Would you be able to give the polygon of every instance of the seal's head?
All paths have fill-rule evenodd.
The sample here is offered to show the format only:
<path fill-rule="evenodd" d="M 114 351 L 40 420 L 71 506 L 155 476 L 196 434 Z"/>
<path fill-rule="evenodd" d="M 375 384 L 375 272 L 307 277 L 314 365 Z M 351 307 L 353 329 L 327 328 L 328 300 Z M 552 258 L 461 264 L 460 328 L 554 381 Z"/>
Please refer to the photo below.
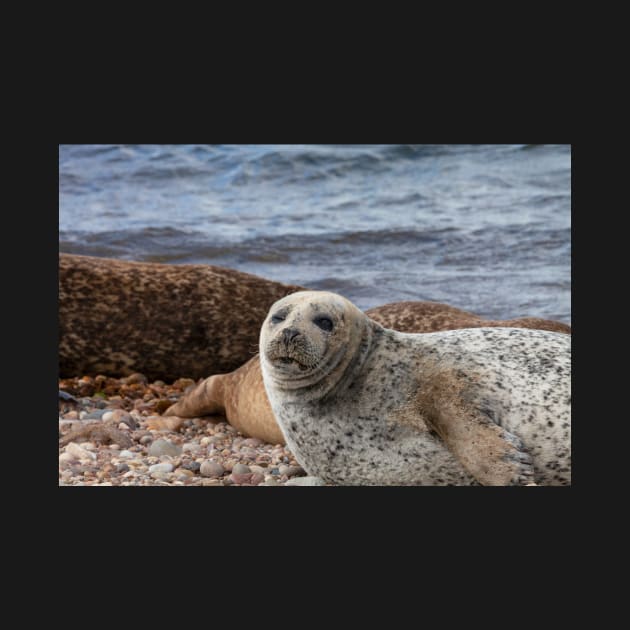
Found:
<path fill-rule="evenodd" d="M 340 383 L 350 365 L 354 367 L 361 363 L 367 353 L 374 329 L 380 327 L 344 297 L 333 293 L 314 291 L 301 291 L 282 298 L 272 306 L 262 326 L 260 338 L 261 364 L 266 383 L 282 390 L 310 389 L 312 398 L 323 396 Z"/>

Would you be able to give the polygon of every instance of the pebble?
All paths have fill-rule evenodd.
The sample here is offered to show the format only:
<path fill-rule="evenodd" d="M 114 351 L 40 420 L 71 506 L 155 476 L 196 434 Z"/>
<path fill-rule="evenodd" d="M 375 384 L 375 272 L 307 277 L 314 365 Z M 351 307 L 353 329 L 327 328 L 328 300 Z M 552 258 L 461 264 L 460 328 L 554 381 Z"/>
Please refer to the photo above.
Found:
<path fill-rule="evenodd" d="M 325 482 L 321 478 L 312 476 L 306 476 L 304 477 L 299 477 L 288 480 L 284 485 L 287 486 L 324 486 Z"/>
<path fill-rule="evenodd" d="M 153 441 L 153 437 L 150 435 L 144 435 L 139 439 L 140 444 L 146 445 L 151 443 Z"/>
<path fill-rule="evenodd" d="M 303 474 L 306 472 L 300 466 L 296 466 L 280 465 L 278 469 L 281 476 L 282 475 L 286 475 L 290 477 Z"/>
<path fill-rule="evenodd" d="M 191 461 L 193 462 L 187 462 L 183 464 L 182 463 L 182 468 L 184 468 L 191 471 L 191 472 L 195 473 L 200 471 L 201 463 L 196 461 Z"/>
<path fill-rule="evenodd" d="M 158 439 L 152 443 L 148 450 L 149 454 L 155 456 L 169 456 L 174 457 L 182 453 L 182 447 L 173 443 L 168 440 Z"/>
<path fill-rule="evenodd" d="M 125 458 L 135 458 L 137 454 L 133 452 L 125 449 L 126 450 L 123 450 L 118 453 L 118 457 Z"/>
<path fill-rule="evenodd" d="M 153 479 L 160 480 L 164 481 L 170 478 L 170 474 L 163 471 L 154 471 L 156 472 L 151 472 L 150 475 Z"/>
<path fill-rule="evenodd" d="M 265 475 L 268 471 L 268 469 L 261 467 L 263 466 L 255 465 L 250 465 L 249 467 L 252 472 L 254 472 Z"/>
<path fill-rule="evenodd" d="M 102 410 L 97 410 L 86 414 L 82 419 L 91 420 L 100 420 L 106 411 Z"/>
<path fill-rule="evenodd" d="M 246 447 L 244 447 L 240 449 L 240 454 L 245 457 L 252 459 L 255 459 L 258 454 L 256 450 L 252 448 Z"/>
<path fill-rule="evenodd" d="M 224 469 L 222 465 L 212 461 L 208 460 L 202 463 L 199 469 L 200 474 L 204 477 L 215 478 L 221 477 L 225 473 Z"/>
<path fill-rule="evenodd" d="M 258 485 L 264 481 L 264 475 L 257 473 L 246 473 L 242 474 L 236 473 L 232 473 L 228 478 L 231 483 L 238 484 Z"/>
<path fill-rule="evenodd" d="M 275 479 L 271 478 L 258 485 L 263 486 L 278 486 L 282 485 L 278 483 Z"/>
<path fill-rule="evenodd" d="M 253 447 L 257 447 L 263 444 L 262 440 L 261 440 L 257 438 L 246 438 L 242 443 L 243 446 Z"/>
<path fill-rule="evenodd" d="M 158 472 L 163 472 L 168 473 L 172 472 L 174 468 L 171 463 L 159 463 L 153 465 L 149 467 L 149 473 Z"/>
<path fill-rule="evenodd" d="M 111 422 L 109 421 L 118 422 L 122 422 L 124 418 L 124 420 L 130 421 L 131 417 L 128 413 L 123 410 L 119 409 L 106 409 L 102 416 L 102 420 L 106 422 Z"/>
<path fill-rule="evenodd" d="M 73 455 L 67 452 L 66 452 L 59 454 L 59 464 L 60 466 L 64 465 L 64 466 L 69 464 L 70 463 L 75 461 L 75 459 Z"/>
<path fill-rule="evenodd" d="M 223 484 L 222 480 L 218 479 L 202 479 L 201 481 L 201 485 L 204 486 L 222 486 Z"/>
<path fill-rule="evenodd" d="M 69 454 L 75 458 L 80 460 L 85 459 L 96 460 L 97 456 L 93 453 L 83 448 L 74 442 L 70 442 L 65 448 L 65 452 Z"/>
<path fill-rule="evenodd" d="M 128 471 L 129 471 L 129 466 L 124 463 L 120 463 L 122 464 L 117 464 L 115 470 L 116 473 L 124 473 Z"/>
<path fill-rule="evenodd" d="M 249 466 L 238 463 L 234 465 L 232 469 L 232 473 L 241 474 L 246 474 L 252 472 Z"/>

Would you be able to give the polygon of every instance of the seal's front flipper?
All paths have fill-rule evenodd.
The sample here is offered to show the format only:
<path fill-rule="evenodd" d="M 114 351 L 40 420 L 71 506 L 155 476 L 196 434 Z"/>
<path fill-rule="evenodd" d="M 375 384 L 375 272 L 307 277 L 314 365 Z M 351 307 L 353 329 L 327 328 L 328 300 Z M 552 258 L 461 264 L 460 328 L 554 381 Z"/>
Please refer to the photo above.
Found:
<path fill-rule="evenodd" d="M 504 429 L 495 419 L 498 415 L 492 405 L 480 399 L 476 378 L 455 370 L 437 368 L 420 383 L 413 399 L 413 411 L 419 415 L 427 427 L 435 431 L 468 472 L 482 485 L 526 485 L 535 481 L 532 459 L 520 438 Z"/>
<path fill-rule="evenodd" d="M 426 419 L 429 426 L 434 429 L 470 474 L 483 485 L 501 486 L 506 485 L 528 485 L 534 482 L 534 471 L 532 459 L 521 440 L 494 422 L 486 412 L 470 405 L 462 406 L 456 415 L 438 413 Z"/>

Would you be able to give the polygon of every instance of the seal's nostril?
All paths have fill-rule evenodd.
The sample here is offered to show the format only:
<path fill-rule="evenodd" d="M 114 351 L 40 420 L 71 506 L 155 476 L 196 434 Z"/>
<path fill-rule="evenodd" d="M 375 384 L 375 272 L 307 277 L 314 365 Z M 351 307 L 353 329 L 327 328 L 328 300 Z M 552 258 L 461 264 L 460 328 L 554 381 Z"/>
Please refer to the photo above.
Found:
<path fill-rule="evenodd" d="M 300 334 L 299 331 L 293 328 L 287 328 L 282 331 L 283 336 L 283 340 L 287 343 L 296 337 Z"/>

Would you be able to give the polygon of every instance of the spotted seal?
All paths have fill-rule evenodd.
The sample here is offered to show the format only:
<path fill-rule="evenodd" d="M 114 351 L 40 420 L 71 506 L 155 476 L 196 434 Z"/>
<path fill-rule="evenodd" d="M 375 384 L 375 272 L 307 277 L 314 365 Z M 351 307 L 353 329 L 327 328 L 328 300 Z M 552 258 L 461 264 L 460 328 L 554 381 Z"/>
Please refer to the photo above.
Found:
<path fill-rule="evenodd" d="M 199 378 L 236 369 L 255 354 L 260 327 L 270 306 L 278 299 L 302 288 L 277 282 L 234 270 L 208 265 L 146 263 L 67 254 L 59 254 L 59 368 L 61 377 L 91 374 L 123 376 L 139 372 L 151 379 L 173 380 L 182 377 Z"/>
<path fill-rule="evenodd" d="M 263 381 L 275 417 L 294 456 L 307 472 L 333 484 L 364 485 L 526 485 L 533 482 L 543 485 L 571 485 L 570 399 L 571 338 L 564 334 L 529 329 L 488 327 L 421 334 L 402 333 L 382 327 L 342 296 L 327 292 L 304 291 L 283 298 L 273 305 L 261 328 L 260 347 Z"/>
<path fill-rule="evenodd" d="M 149 428 L 177 430 L 183 425 L 185 418 L 197 417 L 207 415 L 223 414 L 230 424 L 246 435 L 258 438 L 273 444 L 285 444 L 284 437 L 275 419 L 264 388 L 258 354 L 232 373 L 211 375 L 164 412 L 164 417 L 150 419 Z M 387 304 L 367 310 L 365 314 L 385 327 L 404 332 L 422 333 L 463 328 L 488 327 L 519 327 L 570 333 L 570 327 L 562 322 L 531 317 L 526 317 L 508 320 L 486 320 L 472 313 L 442 303 L 414 301 Z"/>

